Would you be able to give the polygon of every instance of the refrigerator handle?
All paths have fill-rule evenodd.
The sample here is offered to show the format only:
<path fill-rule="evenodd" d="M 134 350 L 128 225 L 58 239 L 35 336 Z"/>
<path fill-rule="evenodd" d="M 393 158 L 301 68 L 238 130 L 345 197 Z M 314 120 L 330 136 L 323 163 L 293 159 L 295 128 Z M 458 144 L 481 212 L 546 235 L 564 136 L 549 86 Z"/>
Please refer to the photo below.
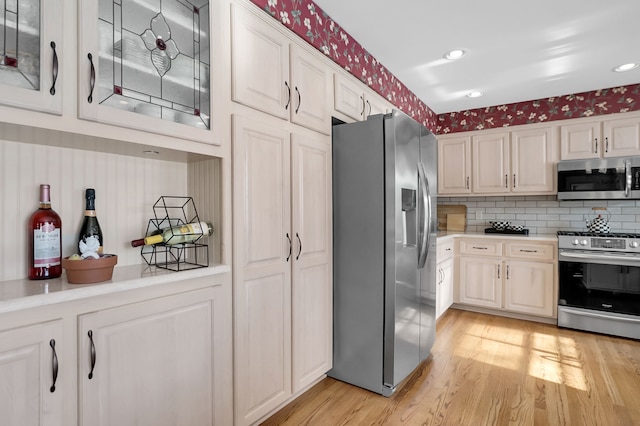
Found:
<path fill-rule="evenodd" d="M 418 162 L 418 169 L 419 185 L 421 189 L 422 197 L 421 197 L 423 205 L 422 216 L 423 221 L 421 231 L 421 242 L 418 261 L 418 268 L 421 269 L 425 266 L 430 240 L 430 231 L 429 227 L 431 220 L 431 200 L 429 184 L 424 167 L 423 162 Z"/>

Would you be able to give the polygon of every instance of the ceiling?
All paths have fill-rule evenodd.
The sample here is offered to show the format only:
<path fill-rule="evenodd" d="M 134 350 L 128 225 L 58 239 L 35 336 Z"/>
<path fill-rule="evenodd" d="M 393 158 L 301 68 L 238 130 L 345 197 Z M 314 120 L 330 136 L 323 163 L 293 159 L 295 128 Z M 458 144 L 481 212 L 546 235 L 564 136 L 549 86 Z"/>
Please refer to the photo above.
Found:
<path fill-rule="evenodd" d="M 427 105 L 438 114 L 583 92 L 630 84 L 640 83 L 640 67 L 621 73 L 612 72 L 613 67 L 632 62 L 640 63 L 640 0 L 545 0 L 533 1 L 491 0 L 482 2 L 473 0 L 451 0 L 435 2 L 420 0 L 314 0 L 314 2 Z M 467 54 L 457 61 L 444 60 L 444 54 L 451 49 L 463 49 Z M 465 95 L 471 91 L 483 91 L 485 96 L 470 99 Z"/>

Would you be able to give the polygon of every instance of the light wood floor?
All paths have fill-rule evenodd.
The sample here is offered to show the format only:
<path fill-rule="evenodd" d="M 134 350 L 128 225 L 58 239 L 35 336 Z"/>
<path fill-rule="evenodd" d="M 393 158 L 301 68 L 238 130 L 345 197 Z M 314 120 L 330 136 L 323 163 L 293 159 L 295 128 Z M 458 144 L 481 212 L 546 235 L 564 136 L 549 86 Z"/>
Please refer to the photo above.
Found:
<path fill-rule="evenodd" d="M 485 425 L 618 425 L 623 426 L 640 425 L 640 342 L 631 340 L 562 329 L 554 326 L 451 309 L 438 322 L 436 342 L 429 357 L 391 398 L 386 398 L 330 378 L 325 379 L 266 421 L 263 425 Z"/>

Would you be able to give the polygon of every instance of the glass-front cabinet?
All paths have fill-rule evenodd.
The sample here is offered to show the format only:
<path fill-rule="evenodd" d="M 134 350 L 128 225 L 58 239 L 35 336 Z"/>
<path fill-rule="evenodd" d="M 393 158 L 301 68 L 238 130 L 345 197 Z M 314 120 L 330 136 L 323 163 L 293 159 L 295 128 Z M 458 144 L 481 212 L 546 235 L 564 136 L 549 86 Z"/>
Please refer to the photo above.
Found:
<path fill-rule="evenodd" d="M 71 25 L 70 21 L 63 23 L 62 10 L 62 0 L 0 0 L 0 104 L 58 114 L 62 113 L 62 71 L 62 31 L 63 25 Z"/>
<path fill-rule="evenodd" d="M 213 143 L 210 114 L 212 97 L 210 79 L 211 58 L 210 43 L 210 22 L 211 8 L 208 0 L 84 0 L 79 2 L 80 46 L 78 54 L 79 114 L 80 118 L 205 142 Z"/>

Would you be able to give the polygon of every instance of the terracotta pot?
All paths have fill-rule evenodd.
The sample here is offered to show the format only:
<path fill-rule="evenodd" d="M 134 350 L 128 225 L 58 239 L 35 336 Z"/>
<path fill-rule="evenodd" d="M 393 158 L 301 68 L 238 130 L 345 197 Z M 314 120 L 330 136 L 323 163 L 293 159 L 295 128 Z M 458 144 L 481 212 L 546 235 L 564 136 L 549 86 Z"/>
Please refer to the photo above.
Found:
<path fill-rule="evenodd" d="M 74 284 L 83 284 L 96 283 L 111 280 L 114 267 L 117 262 L 117 255 L 110 254 L 106 254 L 98 259 L 89 259 L 71 260 L 67 257 L 62 259 L 62 266 L 66 271 L 68 282 Z"/>

